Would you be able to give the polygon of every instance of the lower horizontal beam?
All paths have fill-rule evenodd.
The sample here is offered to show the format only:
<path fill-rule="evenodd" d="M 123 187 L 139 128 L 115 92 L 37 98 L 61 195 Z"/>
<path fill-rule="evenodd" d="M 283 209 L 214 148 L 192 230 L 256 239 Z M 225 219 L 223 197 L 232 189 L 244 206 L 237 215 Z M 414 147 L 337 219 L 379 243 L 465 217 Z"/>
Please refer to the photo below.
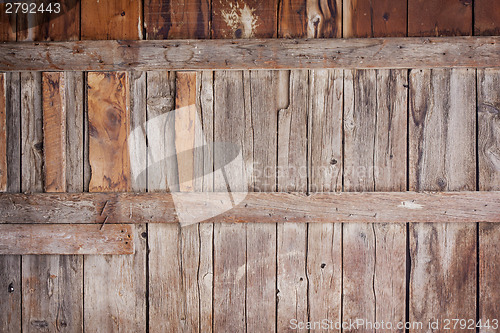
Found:
<path fill-rule="evenodd" d="M 363 222 L 500 222 L 500 192 L 447 192 L 423 193 L 407 192 L 317 193 L 309 195 L 294 193 L 110 193 L 51 193 L 29 194 L 0 194 L 0 223 L 55 223 L 76 224 L 127 223 L 173 223 L 190 224 L 200 222 L 234 222 L 245 223 L 296 222 L 300 223 Z"/>
<path fill-rule="evenodd" d="M 500 67 L 500 37 L 410 37 L 406 38 L 321 39 L 299 39 L 204 40 L 106 41 L 42 42 L 16 42 L 0 43 L 0 71 L 81 71 L 154 70 L 279 69 L 343 68 L 347 69 L 380 68 L 396 69 L 401 68 Z"/>
<path fill-rule="evenodd" d="M 0 224 L 0 255 L 7 254 L 25 255 L 34 254 L 110 254 L 134 254 L 134 248 L 133 235 L 131 225 L 110 224 L 103 227 L 95 224 L 80 224 L 76 225 L 58 224 L 46 224 L 40 225 L 28 224 Z"/>

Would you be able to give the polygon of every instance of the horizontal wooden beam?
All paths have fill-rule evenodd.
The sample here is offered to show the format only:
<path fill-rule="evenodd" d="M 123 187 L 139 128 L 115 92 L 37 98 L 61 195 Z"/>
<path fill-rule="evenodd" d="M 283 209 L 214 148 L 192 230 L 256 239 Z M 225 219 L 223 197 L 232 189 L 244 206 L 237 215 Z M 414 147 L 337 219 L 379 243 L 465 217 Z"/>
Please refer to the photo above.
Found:
<path fill-rule="evenodd" d="M 475 67 L 479 68 L 500 66 L 500 37 L 455 37 L 423 38 L 406 38 L 334 39 L 264 39 L 209 40 L 101 41 L 45 42 L 8 42 L 0 44 L 0 71 L 105 71 L 128 70 L 191 70 L 214 69 L 283 69 L 306 68 L 344 68 L 348 69 L 365 68 L 398 68 Z"/>
<path fill-rule="evenodd" d="M 231 197 L 226 193 L 84 193 L 0 194 L 1 223 L 68 223 L 100 224 L 105 220 L 109 223 L 180 223 L 211 222 L 305 222 L 309 223 L 322 222 L 500 222 L 500 192 L 446 192 L 426 193 L 404 192 L 367 192 L 359 193 L 346 192 L 342 193 L 317 193 L 309 195 L 292 193 L 232 193 Z M 240 198 L 239 204 L 232 206 L 233 198 Z"/>
<path fill-rule="evenodd" d="M 41 225 L 29 224 L 0 224 L 0 255 L 7 254 L 17 254 L 21 255 L 38 254 L 134 254 L 134 249 L 133 234 L 131 229 L 131 225 L 110 224 L 103 227 L 95 224 L 75 224 L 71 225 L 65 224 L 45 224 Z"/>

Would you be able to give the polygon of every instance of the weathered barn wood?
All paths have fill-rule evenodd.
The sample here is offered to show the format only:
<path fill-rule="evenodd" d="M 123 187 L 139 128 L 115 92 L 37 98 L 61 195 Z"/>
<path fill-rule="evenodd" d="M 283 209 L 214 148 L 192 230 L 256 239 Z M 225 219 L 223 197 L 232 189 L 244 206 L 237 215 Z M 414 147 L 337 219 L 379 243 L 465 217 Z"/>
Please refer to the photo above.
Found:
<path fill-rule="evenodd" d="M 102 190 L 109 191 L 127 191 L 132 190 L 128 140 L 130 128 L 130 103 L 128 74 L 123 72 L 111 73 L 88 73 L 88 118 L 89 140 L 89 160 L 92 172 L 89 188 L 91 192 Z M 136 244 L 136 250 L 134 256 L 95 256 L 85 257 L 84 286 L 85 321 L 87 330 L 99 330 L 105 327 L 107 331 L 133 330 L 138 331 L 144 330 L 146 325 L 145 254 L 145 242 L 138 237 L 146 229 L 143 224 L 132 229 L 133 237 L 139 240 Z M 105 202 L 99 215 L 105 215 L 108 209 Z M 107 312 L 102 311 L 103 307 L 108 308 Z M 110 271 L 115 273 L 110 275 Z"/>
<path fill-rule="evenodd" d="M 50 224 L 36 225 L 14 224 L 1 224 L 0 229 L 0 254 L 38 254 L 134 254 L 134 242 L 132 230 L 132 226 L 123 224 L 112 224 L 106 225 L 102 228 L 95 224 Z M 58 279 L 60 274 L 69 274 L 61 279 L 67 278 L 74 281 L 73 272 L 81 275 L 81 267 L 74 266 L 79 261 L 68 261 L 68 266 L 60 265 L 66 269 L 59 268 L 59 261 L 71 260 L 71 256 L 60 257 L 56 256 L 44 257 L 45 258 L 55 259 L 55 265 L 51 268 L 61 272 L 54 275 L 50 279 Z M 78 290 L 58 290 L 57 293 L 63 293 L 68 295 L 67 302 L 81 300 Z M 26 279 L 31 289 L 45 288 L 42 282 L 32 278 Z M 25 295 L 24 301 L 38 303 L 42 308 L 45 304 L 40 300 L 30 300 L 30 296 Z M 36 264 L 35 257 L 31 257 L 32 260 L 23 262 L 23 268 Z M 75 318 L 62 319 L 68 315 L 60 312 L 61 320 L 68 325 L 67 319 L 71 324 Z M 29 318 L 28 322 L 35 320 L 43 320 L 34 318 L 30 315 L 41 316 L 45 314 L 37 313 L 28 313 Z M 55 325 L 65 327 L 64 323 L 60 322 Z M 54 313 L 53 309 L 46 309 L 47 312 Z M 81 314 L 81 309 L 77 310 L 75 314 Z M 76 284 L 75 288 L 79 289 L 82 287 Z M 32 308 L 27 311 L 37 311 Z M 50 262 L 43 260 L 46 265 Z M 52 325 L 53 321 L 47 321 Z"/>
<path fill-rule="evenodd" d="M 475 85 L 474 70 L 455 69 L 453 70 L 419 70 L 411 71 L 410 76 L 409 170 L 410 190 L 474 190 L 476 186 L 475 169 Z M 475 318 L 476 309 L 476 227 L 473 223 L 457 224 L 435 223 L 437 224 L 410 224 L 410 245 L 411 267 L 410 294 L 410 319 L 425 322 L 433 318 L 443 319 L 452 316 L 459 318 Z M 437 218 L 435 222 L 447 222 Z M 458 278 L 451 279 L 450 275 Z"/>
<path fill-rule="evenodd" d="M 460 192 L 381 192 L 315 193 L 308 195 L 304 193 L 248 193 L 234 192 L 233 196 L 244 199 L 239 204 L 215 217 L 210 217 L 202 222 L 212 221 L 241 223 L 250 222 L 268 223 L 273 222 L 307 222 L 311 223 L 340 222 L 452 222 L 500 222 L 500 194 L 494 191 L 484 192 L 458 191 Z M 82 223 L 102 223 L 103 217 L 108 216 L 107 223 L 179 223 L 178 214 L 175 209 L 174 200 L 178 200 L 191 207 L 191 216 L 203 216 L 203 212 L 210 212 L 219 205 L 220 201 L 227 197 L 227 193 L 106 193 L 0 194 L 0 209 L 4 212 L 1 223 L 55 223 L 77 224 Z"/>
<path fill-rule="evenodd" d="M 60 71 L 64 70 L 81 71 L 165 70 L 242 69 L 346 68 L 351 69 L 376 68 L 399 69 L 411 68 L 490 67 L 498 67 L 500 62 L 500 37 L 468 37 L 426 38 L 409 38 L 337 39 L 294 39 L 206 40 L 121 41 L 38 42 L 2 43 L 0 49 L 0 71 Z"/>
<path fill-rule="evenodd" d="M 349 191 L 400 191 L 406 189 L 406 136 L 407 74 L 404 70 L 362 70 L 358 71 L 345 71 L 344 92 L 344 190 Z M 374 225 L 368 224 L 343 224 L 343 319 L 367 318 L 366 320 L 399 322 L 405 319 L 405 277 L 405 264 L 406 228 L 403 223 Z"/>
<path fill-rule="evenodd" d="M 2 185 L 1 192 L 20 192 L 21 188 L 20 166 L 21 162 L 20 135 L 20 120 L 21 116 L 20 111 L 20 73 L 6 73 L 2 75 L 4 80 L 3 91 L 0 95 L 0 104 L 4 105 L 5 125 L 2 129 L 0 125 L 0 135 L 5 138 L 6 149 L 0 159 L 5 161 L 1 166 L 7 168 L 1 170 L 6 183 Z M 0 296 L 2 300 L 0 303 L 0 330 L 5 331 L 20 331 L 22 323 L 21 320 L 21 257 L 17 255 L 0 255 L 0 280 L 2 284 L 2 288 L 0 288 Z"/>
<path fill-rule="evenodd" d="M 478 155 L 479 191 L 492 191 L 500 189 L 500 111 L 500 96 L 497 91 L 500 86 L 500 71 L 492 70 L 479 70 L 477 76 L 477 84 L 478 140 L 477 144 Z M 499 286 L 498 273 L 500 269 L 500 252 L 498 248 L 498 240 L 500 236 L 500 223 L 489 224 L 479 223 L 479 277 L 479 319 L 485 321 L 489 318 L 496 318 L 500 316 L 500 295 L 497 291 Z M 479 332 L 486 332 L 488 328 L 482 328 Z"/>

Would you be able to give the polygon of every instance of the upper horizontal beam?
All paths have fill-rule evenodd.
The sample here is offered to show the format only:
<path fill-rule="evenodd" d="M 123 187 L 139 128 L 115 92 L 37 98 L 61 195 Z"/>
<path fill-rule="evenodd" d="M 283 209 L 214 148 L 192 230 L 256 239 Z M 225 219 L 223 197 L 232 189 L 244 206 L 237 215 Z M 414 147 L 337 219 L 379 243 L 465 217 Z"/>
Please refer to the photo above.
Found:
<path fill-rule="evenodd" d="M 9 42 L 0 44 L 0 71 L 91 71 L 146 70 L 260 69 L 337 68 L 353 69 L 374 68 L 434 68 L 467 67 L 473 68 L 500 67 L 500 37 L 457 37 L 417 38 L 323 39 L 260 39 L 210 40 L 98 41 L 50 42 Z"/>
<path fill-rule="evenodd" d="M 86 193 L 68 194 L 64 193 L 20 194 L 0 194 L 0 223 L 104 223 L 162 223 L 227 222 L 297 222 L 302 223 L 325 222 L 473 222 L 500 222 L 500 192 L 442 192 L 436 193 L 390 192 L 359 193 L 346 192 L 342 193 L 317 193 L 310 195 L 291 193 L 234 193 L 230 196 L 226 193 Z M 234 202 L 240 203 L 233 206 Z"/>

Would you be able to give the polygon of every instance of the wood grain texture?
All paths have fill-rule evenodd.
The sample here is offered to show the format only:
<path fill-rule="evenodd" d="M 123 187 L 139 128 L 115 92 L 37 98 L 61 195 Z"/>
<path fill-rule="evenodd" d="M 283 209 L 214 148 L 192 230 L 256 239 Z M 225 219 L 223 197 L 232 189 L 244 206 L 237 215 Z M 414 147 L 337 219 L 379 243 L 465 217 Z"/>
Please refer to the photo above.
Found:
<path fill-rule="evenodd" d="M 84 40 L 120 39 L 125 40 L 133 40 L 142 39 L 143 28 L 142 17 L 142 2 L 133 0 L 111 0 L 107 1 L 91 0 L 81 0 L 81 39 Z"/>
<path fill-rule="evenodd" d="M 112 331 L 129 330 L 140 332 L 146 330 L 146 242 L 141 235 L 146 229 L 143 224 L 132 229 L 132 238 L 136 240 L 134 255 L 121 257 L 115 256 L 90 256 L 85 258 L 84 291 L 85 330 L 102 330 Z M 113 73 L 88 73 L 88 116 L 89 138 L 89 159 L 92 170 L 92 177 L 89 187 L 89 191 L 132 191 L 131 173 L 128 140 L 130 128 L 130 110 L 129 83 L 127 73 L 117 72 Z M 106 221 L 106 202 L 101 209 L 101 224 Z M 116 270 L 112 275 L 107 273 Z"/>
<path fill-rule="evenodd" d="M 239 0 L 225 1 L 217 0 L 212 2 L 212 38 L 272 38 L 276 36 L 278 0 L 271 0 L 263 2 L 256 0 Z"/>
<path fill-rule="evenodd" d="M 100 225 L 79 224 L 75 225 L 49 224 L 39 225 L 11 224 L 1 224 L 0 254 L 42 255 L 53 254 L 134 254 L 132 226 L 123 224 L 111 224 L 100 230 Z M 42 288 L 49 288 L 53 291 L 60 289 L 56 286 L 61 283 L 56 276 L 52 276 L 55 286 L 45 285 L 45 281 L 34 282 L 38 277 L 28 278 L 24 280 L 31 283 L 31 287 L 35 289 Z M 59 313 L 60 319 L 54 318 L 54 322 L 49 322 L 49 325 L 55 325 L 60 330 L 69 324 L 66 320 L 75 318 L 63 318 L 67 316 L 62 313 L 63 309 L 56 309 L 59 305 L 55 302 L 56 308 L 49 312 Z M 27 312 L 27 321 L 25 329 L 29 331 L 34 330 L 40 325 L 32 323 L 42 320 L 31 317 Z M 68 301 L 81 299 L 81 294 L 77 291 L 82 287 L 77 285 L 75 290 L 65 290 L 68 294 Z M 67 278 L 74 279 L 74 274 L 82 274 L 81 267 L 62 265 L 69 270 Z M 23 269 L 35 264 L 36 258 L 30 256 L 30 260 L 23 261 Z M 26 306 L 27 311 L 31 311 L 35 308 L 41 312 L 39 307 Z M 33 301 L 30 296 L 24 295 L 23 301 Z M 66 257 L 69 265 L 73 262 L 70 257 Z M 72 330 L 81 331 L 83 327 L 70 329 Z M 61 257 L 51 257 L 50 259 L 61 260 Z M 44 263 L 48 262 L 43 258 L 39 258 Z M 55 268 L 59 266 L 56 261 Z M 45 304 L 41 304 L 42 309 Z"/>
<path fill-rule="evenodd" d="M 2 176 L 6 183 L 2 187 L 1 191 L 20 192 L 21 188 L 20 179 L 21 150 L 20 125 L 21 116 L 20 107 L 20 73 L 6 73 L 2 75 L 4 82 L 2 86 L 3 92 L 0 96 L 0 100 L 4 105 L 4 127 L 0 130 L 0 134 L 5 140 L 6 151 L 0 156 L 0 159 L 5 159 L 3 172 L 6 174 Z M 0 279 L 1 283 L 0 294 L 0 330 L 8 332 L 16 332 L 21 330 L 21 262 L 21 257 L 14 255 L 2 255 L 0 258 Z"/>
<path fill-rule="evenodd" d="M 358 37 L 402 37 L 406 36 L 407 24 L 407 1 L 401 0 L 392 1 L 390 0 L 348 0 L 343 2 L 343 37 L 347 38 Z"/>
<path fill-rule="evenodd" d="M 92 176 L 88 190 L 92 192 L 109 191 L 130 191 L 131 187 L 130 172 L 130 159 L 127 138 L 128 140 L 130 121 L 129 104 L 130 98 L 128 88 L 128 76 L 125 72 L 103 73 L 88 73 L 88 105 L 89 149 L 89 158 L 92 171 Z"/>
<path fill-rule="evenodd" d="M 47 192 L 66 192 L 66 116 L 65 85 L 64 74 L 60 72 L 55 72 L 51 73 L 42 73 L 43 103 L 43 141 L 45 181 L 44 185 Z"/>
<path fill-rule="evenodd" d="M 2 3 L 0 6 L 0 41 L 16 41 L 16 15 L 12 15 L 6 14 L 6 4 Z"/>
<path fill-rule="evenodd" d="M 473 1 L 467 0 L 462 1 L 448 0 L 408 0 L 408 36 L 449 36 L 472 35 L 472 19 Z"/>
<path fill-rule="evenodd" d="M 491 191 L 500 189 L 500 147 L 499 143 L 500 135 L 500 101 L 498 93 L 498 89 L 500 82 L 500 72 L 496 70 L 478 70 L 477 75 L 477 81 L 478 141 L 479 191 Z M 490 318 L 497 318 L 500 314 L 500 294 L 496 292 L 498 284 L 497 274 L 500 269 L 500 254 L 497 248 L 497 240 L 500 235 L 500 224 L 479 223 L 479 317 L 483 322 Z M 487 328 L 480 328 L 480 332 L 488 332 Z"/>
<path fill-rule="evenodd" d="M 140 167 L 147 165 L 147 141 L 146 137 L 147 111 L 147 73 L 142 71 L 134 71 L 128 73 L 129 77 L 130 107 L 130 132 L 137 136 L 127 141 L 131 163 L 131 187 L 133 191 L 140 192 L 146 192 L 147 186 L 147 172 Z"/>
<path fill-rule="evenodd" d="M 191 221 L 183 220 L 180 225 L 160 226 L 150 225 L 150 287 L 152 291 L 166 290 L 172 297 L 165 301 L 160 293 L 151 293 L 150 302 L 150 330 L 172 329 L 182 331 L 212 331 L 212 254 L 213 226 L 195 224 Z M 176 91 L 169 91 L 175 85 L 173 80 L 168 85 L 168 73 L 161 73 L 165 81 L 158 80 L 161 76 L 151 77 L 148 83 L 148 101 L 160 100 L 171 93 L 175 95 L 175 111 L 163 113 L 174 105 L 170 101 L 165 104 L 151 104 L 147 115 L 153 115 L 148 124 L 149 138 L 163 141 L 162 145 L 171 147 L 176 155 L 175 164 L 169 156 L 160 162 L 163 166 L 161 171 L 169 173 L 166 184 L 161 173 L 156 173 L 159 178 L 147 177 L 151 185 L 148 189 L 169 190 L 169 185 L 173 185 L 171 190 L 185 192 L 202 191 L 210 191 L 213 185 L 211 173 L 210 155 L 205 144 L 206 139 L 212 140 L 210 131 L 212 114 L 210 105 L 206 111 L 199 100 L 213 99 L 212 86 L 213 82 L 211 73 L 191 73 L 185 72 L 170 76 L 175 82 Z M 162 127 L 150 127 L 150 123 L 154 124 L 158 121 L 171 125 L 172 133 L 165 133 Z M 177 206 L 179 215 L 183 214 L 182 207 Z M 171 116 L 169 120 L 161 119 L 162 115 Z"/>
<path fill-rule="evenodd" d="M 41 73 L 36 72 L 21 73 L 21 155 L 22 169 L 21 190 L 24 192 L 43 192 L 43 128 L 42 121 L 43 117 L 42 112 L 42 80 Z"/>
<path fill-rule="evenodd" d="M 280 2 L 278 17 L 278 37 L 283 38 L 309 37 L 310 38 L 326 38 L 341 37 L 342 31 L 342 2 L 338 0 L 319 1 L 309 0 L 284 0 Z"/>
<path fill-rule="evenodd" d="M 243 142 L 242 150 L 248 153 L 246 161 L 247 165 L 251 163 L 251 180 L 248 190 L 258 192 L 272 192 L 276 190 L 276 174 L 275 174 L 277 159 L 276 144 L 278 98 L 276 93 L 279 76 L 278 71 L 252 71 L 247 73 L 249 81 L 244 81 L 249 84 L 245 88 L 244 116 L 252 134 L 251 140 Z M 267 223 L 257 224 L 253 223 L 246 225 L 246 331 L 267 332 L 276 331 L 276 223 Z"/>
<path fill-rule="evenodd" d="M 251 163 L 251 134 L 250 129 L 251 121 L 240 121 L 247 118 L 248 114 L 249 87 L 250 83 L 249 72 L 231 71 L 222 71 L 214 73 L 214 142 L 226 142 L 235 146 L 231 149 L 214 149 L 214 165 L 221 166 L 222 170 L 214 175 L 214 192 L 247 191 L 251 180 L 251 173 L 247 168 L 246 163 Z M 217 223 L 214 227 L 214 254 L 213 327 L 214 332 L 223 331 L 244 332 L 248 323 L 246 315 L 247 281 L 247 227 L 232 223 Z M 231 150 L 235 150 L 242 156 L 227 166 L 225 161 L 231 161 Z"/>
<path fill-rule="evenodd" d="M 294 69 L 327 69 L 331 68 L 362 69 L 374 68 L 385 69 L 430 68 L 498 68 L 500 61 L 500 37 L 496 37 L 386 38 L 354 39 L 321 39 L 293 40 L 289 39 L 209 40 L 122 41 L 92 41 L 70 42 L 4 43 L 0 49 L 0 71 L 60 71 L 64 70 L 79 71 L 162 70 Z"/>
<path fill-rule="evenodd" d="M 7 121 L 7 112 L 6 108 L 7 104 L 5 74 L 1 72 L 0 77 L 0 192 L 5 192 L 7 189 L 7 179 L 8 174 L 7 167 L 7 127 L 6 129 Z"/>
<path fill-rule="evenodd" d="M 475 166 L 475 117 L 475 70 L 458 69 L 454 70 L 411 71 L 410 76 L 409 155 L 409 174 L 410 190 L 436 190 L 440 191 L 453 190 L 472 190 L 476 189 Z M 476 226 L 472 223 L 458 225 L 454 224 L 438 223 L 434 224 L 410 224 L 410 256 L 411 260 L 409 320 L 426 322 L 432 318 L 441 320 L 451 316 L 459 318 L 475 318 L 476 309 Z"/>
<path fill-rule="evenodd" d="M 278 191 L 282 192 L 297 191 L 307 192 L 307 122 L 309 98 L 306 87 L 309 77 L 308 70 L 296 70 L 286 73 L 284 88 L 287 95 L 288 106 L 278 111 Z M 281 332 L 289 330 L 290 320 L 307 321 L 308 315 L 308 298 L 307 261 L 306 257 L 307 249 L 307 226 L 295 223 L 278 223 L 277 262 L 277 331 Z"/>
<path fill-rule="evenodd" d="M 342 190 L 342 171 L 343 167 L 342 140 L 343 81 L 343 71 L 337 70 L 312 70 L 310 74 L 310 103 L 309 110 L 308 147 L 309 165 L 308 172 L 310 192 L 323 191 L 337 192 Z M 342 274 L 342 225 L 338 223 L 330 223 L 318 224 L 310 223 L 308 229 L 307 270 L 309 286 L 308 294 L 309 304 L 309 320 L 316 321 L 326 319 L 336 322 L 341 320 Z"/>
<path fill-rule="evenodd" d="M 371 222 L 446 222 L 460 223 L 473 222 L 499 222 L 499 192 L 464 192 L 437 192 L 419 193 L 411 192 L 313 193 L 309 195 L 302 193 L 256 193 L 234 192 L 234 196 L 245 199 L 233 208 L 201 222 L 261 223 L 284 222 L 311 223 L 354 222 L 362 223 Z M 102 208 L 107 201 L 105 214 L 109 223 L 180 223 L 172 195 L 167 193 L 130 194 L 124 193 L 98 193 L 66 194 L 0 194 L 0 208 L 4 213 L 1 223 L 64 223 L 68 224 L 89 223 L 102 224 Z M 190 207 L 194 216 L 206 215 L 219 207 L 216 202 L 228 197 L 226 193 L 175 193 L 176 200 L 180 200 Z"/>
<path fill-rule="evenodd" d="M 26 318 L 23 325 L 23 330 L 27 332 L 34 331 L 45 328 L 68 332 L 83 332 L 83 256 L 67 256 L 45 255 L 43 256 L 23 256 L 22 263 L 22 273 L 23 285 L 27 286 L 23 293 L 23 318 Z M 66 128 L 66 98 L 65 73 L 42 73 L 42 79 L 44 162 L 45 181 L 44 190 L 48 192 L 64 192 L 67 188 L 66 169 L 67 151 Z M 89 252 L 92 247 L 91 238 L 86 239 L 87 235 L 71 234 L 88 232 L 88 225 L 81 230 L 76 230 L 71 227 L 48 225 L 48 228 L 39 230 L 32 226 L 25 229 L 18 225 L 5 231 L 6 251 L 22 254 L 73 254 Z M 72 161 L 79 159 L 79 155 L 70 154 L 68 159 Z M 72 128 L 73 136 L 78 134 L 78 127 Z M 41 276 L 50 276 L 47 280 L 38 278 Z M 100 239 L 101 243 L 107 238 Z M 72 186 L 78 187 L 77 183 Z"/>
<path fill-rule="evenodd" d="M 205 39 L 210 37 L 211 2 L 207 0 L 176 0 L 172 1 L 146 0 L 144 4 L 144 20 L 146 35 L 146 39 L 168 39 L 177 38 L 182 39 L 186 38 L 197 39 Z"/>
<path fill-rule="evenodd" d="M 60 13 L 50 12 L 42 12 L 23 14 L 20 10 L 17 16 L 17 40 L 31 40 L 35 41 L 48 40 L 56 41 L 69 40 L 80 40 L 80 0 L 68 0 L 60 2 Z M 39 5 L 41 2 L 37 2 Z M 52 7 L 55 8 L 54 4 Z"/>
<path fill-rule="evenodd" d="M 325 39 L 289 40 L 289 39 L 211 40 L 121 41 L 43 42 L 4 43 L 0 49 L 0 71 L 60 71 L 64 70 L 79 71 L 158 70 L 275 69 L 294 69 L 302 68 L 317 69 L 340 68 L 352 69 L 375 68 L 397 69 L 402 68 L 498 68 L 500 61 L 500 37 L 484 37 L 396 38 Z"/>
<path fill-rule="evenodd" d="M 500 35 L 500 3 L 492 1 L 482 0 L 475 0 L 474 3 L 474 35 L 480 35 L 484 36 L 491 35 Z"/>
<path fill-rule="evenodd" d="M 345 71 L 344 94 L 344 190 L 349 191 L 400 191 L 406 188 L 406 137 L 407 73 L 401 70 L 362 70 L 358 71 Z M 397 224 L 386 224 L 343 224 L 343 320 L 355 320 L 355 318 L 364 318 L 371 321 L 400 322 L 405 320 L 405 295 L 406 227 L 403 223 Z"/>

